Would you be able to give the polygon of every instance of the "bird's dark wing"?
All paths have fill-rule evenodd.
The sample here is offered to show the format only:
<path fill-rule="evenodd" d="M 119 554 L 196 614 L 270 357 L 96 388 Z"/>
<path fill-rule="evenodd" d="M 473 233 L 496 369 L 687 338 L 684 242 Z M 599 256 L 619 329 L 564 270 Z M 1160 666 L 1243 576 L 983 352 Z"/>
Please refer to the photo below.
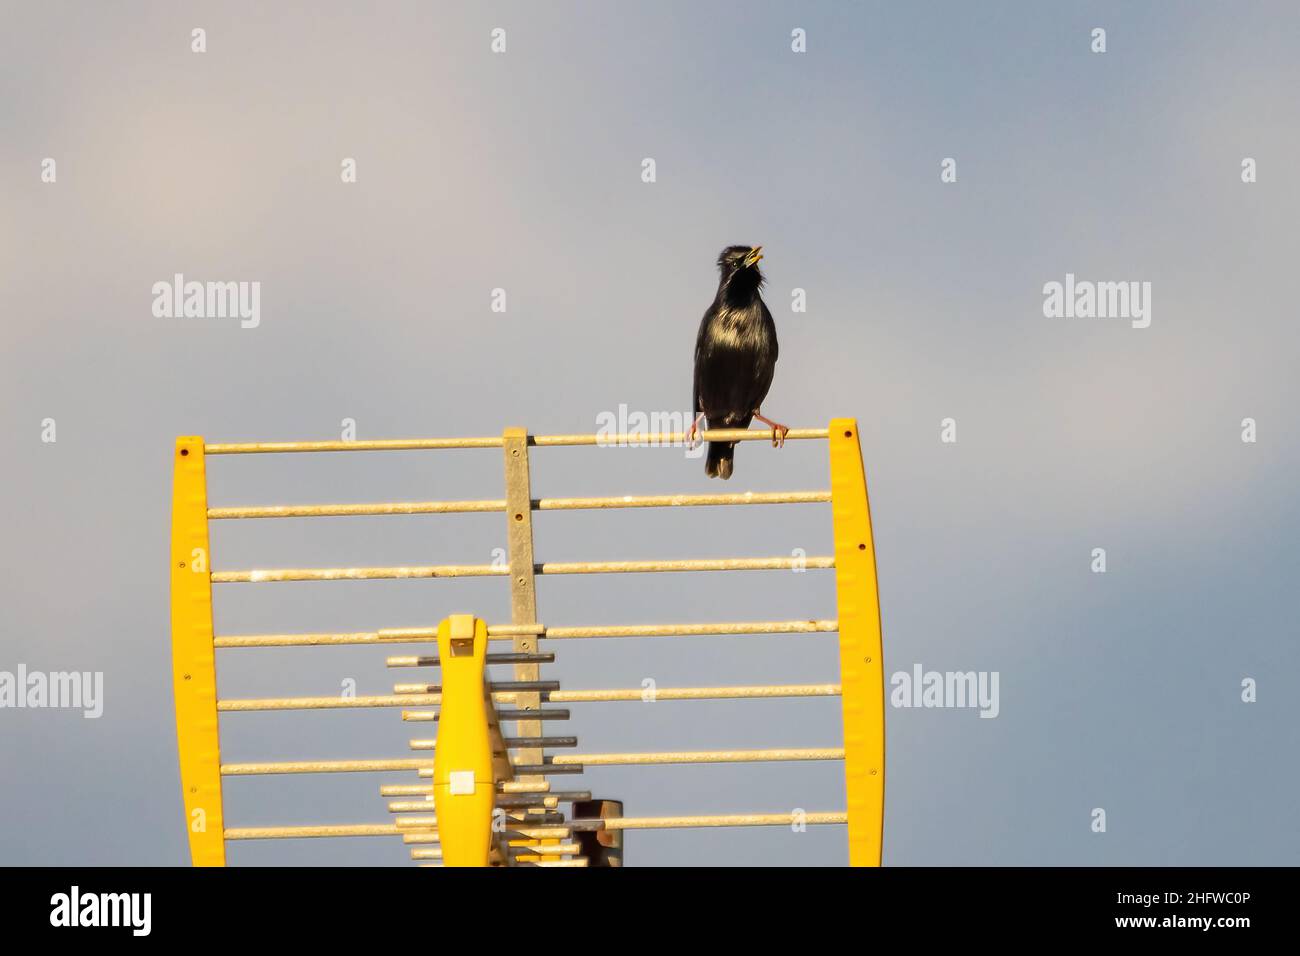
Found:
<path fill-rule="evenodd" d="M 759 305 L 761 309 L 763 333 L 756 344 L 753 362 L 753 392 L 748 406 L 753 410 L 758 411 L 766 397 L 774 378 L 775 366 L 779 352 L 775 324 L 767 305 L 760 298 Z"/>
<path fill-rule="evenodd" d="M 691 407 L 692 421 L 702 410 L 700 399 L 701 359 L 702 347 L 707 321 L 707 313 L 704 322 L 702 322 L 695 349 L 693 375 L 693 389 Z"/>
<path fill-rule="evenodd" d="M 779 351 L 775 323 L 771 313 L 765 302 L 760 297 L 759 302 L 762 313 L 763 324 L 770 340 L 771 356 L 771 362 L 773 366 L 777 360 Z"/>
<path fill-rule="evenodd" d="M 716 299 L 703 316 L 698 332 L 694 358 L 692 413 L 693 418 L 704 410 L 702 404 L 702 379 L 705 375 L 707 362 L 705 358 L 708 348 L 711 326 L 717 315 L 718 303 Z"/>

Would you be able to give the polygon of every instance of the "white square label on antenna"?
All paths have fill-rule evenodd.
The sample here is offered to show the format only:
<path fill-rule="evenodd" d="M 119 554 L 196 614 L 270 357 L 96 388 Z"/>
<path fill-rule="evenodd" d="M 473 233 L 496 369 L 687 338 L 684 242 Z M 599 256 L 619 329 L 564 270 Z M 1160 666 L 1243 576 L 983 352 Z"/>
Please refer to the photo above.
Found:
<path fill-rule="evenodd" d="M 449 779 L 449 791 L 451 795 L 473 795 L 475 788 L 474 771 L 451 771 Z"/>

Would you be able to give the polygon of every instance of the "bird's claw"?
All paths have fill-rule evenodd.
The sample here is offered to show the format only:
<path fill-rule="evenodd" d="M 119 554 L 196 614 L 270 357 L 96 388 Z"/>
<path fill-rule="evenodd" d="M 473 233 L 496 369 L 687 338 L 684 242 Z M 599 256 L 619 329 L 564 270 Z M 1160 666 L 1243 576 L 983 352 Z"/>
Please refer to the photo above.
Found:
<path fill-rule="evenodd" d="M 692 452 L 700 443 L 700 436 L 699 427 L 704 418 L 703 412 L 696 416 L 686 434 L 685 439 L 686 448 Z"/>
<path fill-rule="evenodd" d="M 789 431 L 788 427 L 763 416 L 756 409 L 754 417 L 772 428 L 772 443 L 773 447 L 783 447 L 787 435 Z"/>

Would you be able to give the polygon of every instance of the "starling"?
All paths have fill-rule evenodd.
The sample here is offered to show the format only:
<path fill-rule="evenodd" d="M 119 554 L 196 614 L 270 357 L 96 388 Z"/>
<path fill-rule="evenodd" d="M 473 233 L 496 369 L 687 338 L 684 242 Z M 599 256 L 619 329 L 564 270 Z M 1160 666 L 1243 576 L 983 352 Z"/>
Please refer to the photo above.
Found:
<path fill-rule="evenodd" d="M 695 418 L 687 435 L 693 446 L 701 419 L 706 419 L 709 429 L 747 429 L 754 417 L 773 428 L 773 445 L 783 444 L 788 428 L 760 415 L 760 407 L 772 383 L 778 351 L 775 323 L 759 292 L 764 279 L 756 264 L 762 257 L 762 246 L 731 246 L 723 250 L 717 261 L 721 276 L 717 292 L 700 325 L 695 352 L 693 411 Z M 735 442 L 709 442 L 706 464 L 707 476 L 728 479 L 732 476 Z"/>

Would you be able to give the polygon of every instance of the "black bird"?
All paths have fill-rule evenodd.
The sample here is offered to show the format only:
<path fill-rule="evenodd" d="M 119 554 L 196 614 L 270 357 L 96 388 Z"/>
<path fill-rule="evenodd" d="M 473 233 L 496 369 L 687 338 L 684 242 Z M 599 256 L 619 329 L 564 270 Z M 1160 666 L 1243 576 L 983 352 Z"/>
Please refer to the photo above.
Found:
<path fill-rule="evenodd" d="M 730 246 L 722 251 L 717 262 L 721 275 L 717 293 L 700 324 L 695 351 L 693 413 L 696 417 L 686 437 L 693 446 L 701 419 L 707 419 L 709 429 L 748 428 L 754 417 L 773 428 L 773 445 L 783 445 L 788 428 L 760 415 L 760 407 L 772 383 L 778 351 L 775 323 L 759 292 L 764 280 L 757 264 L 762 257 L 762 246 Z M 733 470 L 734 442 L 709 442 L 705 472 L 710 476 L 729 480 Z"/>

